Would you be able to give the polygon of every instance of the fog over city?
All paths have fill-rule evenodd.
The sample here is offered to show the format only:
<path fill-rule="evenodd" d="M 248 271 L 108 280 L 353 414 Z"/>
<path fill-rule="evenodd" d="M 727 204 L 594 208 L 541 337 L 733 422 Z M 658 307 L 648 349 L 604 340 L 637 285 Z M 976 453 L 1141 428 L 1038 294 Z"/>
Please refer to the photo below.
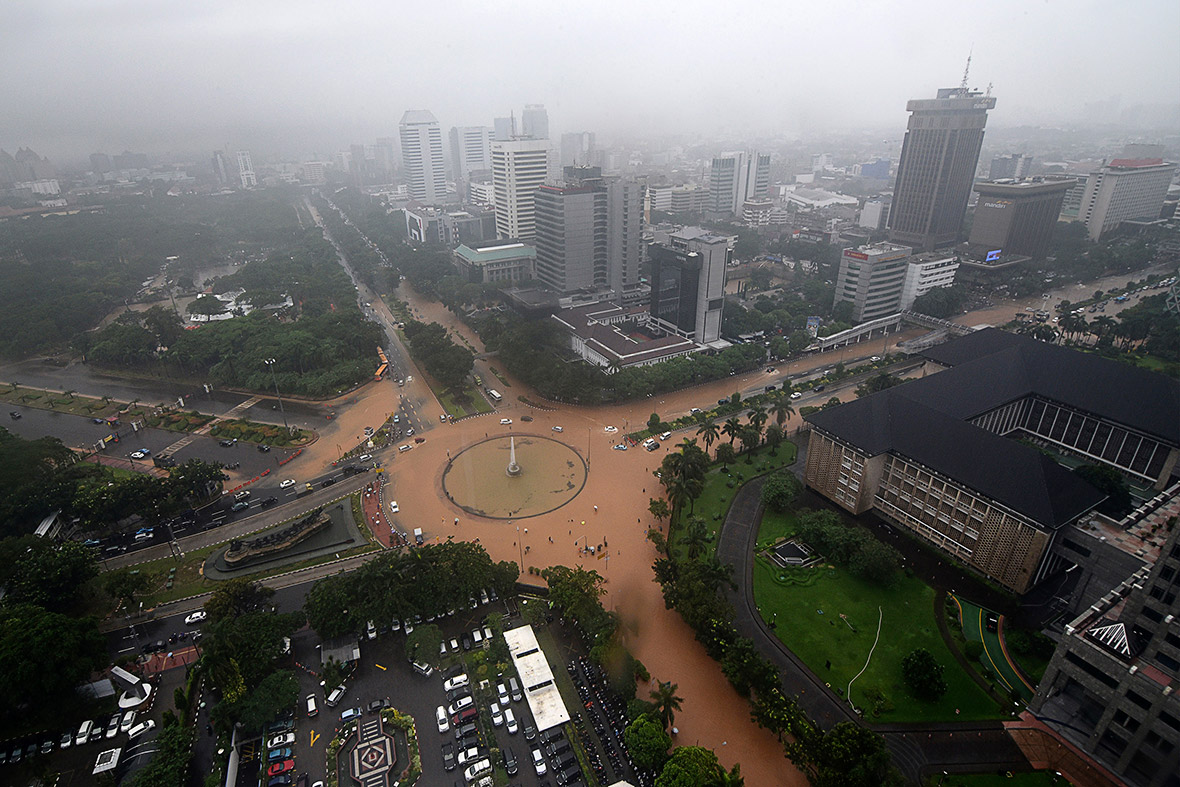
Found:
<path fill-rule="evenodd" d="M 959 83 L 968 54 L 973 56 L 969 85 L 997 96 L 991 126 L 1090 123 L 1145 128 L 1175 127 L 1180 104 L 1180 4 L 1166 0 L 1137 0 L 1127 3 L 998 0 L 994 2 L 711 3 L 693 2 L 490 3 L 256 2 L 55 1 L 4 3 L 0 10 L 3 122 L 0 147 L 32 146 L 42 154 L 74 161 L 95 150 L 140 149 L 157 154 L 195 152 L 228 145 L 290 155 L 326 152 L 347 141 L 390 135 L 406 108 L 429 108 L 444 126 L 487 123 L 527 103 L 545 103 L 556 132 L 589 129 L 604 135 L 808 136 L 832 129 L 902 129 L 907 101 Z"/>

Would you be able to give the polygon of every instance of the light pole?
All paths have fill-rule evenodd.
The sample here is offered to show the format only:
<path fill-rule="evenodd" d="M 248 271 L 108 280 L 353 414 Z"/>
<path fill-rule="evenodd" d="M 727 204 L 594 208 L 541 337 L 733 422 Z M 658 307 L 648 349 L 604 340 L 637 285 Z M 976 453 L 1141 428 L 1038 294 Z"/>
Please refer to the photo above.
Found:
<path fill-rule="evenodd" d="M 272 373 L 272 380 L 274 384 L 281 414 L 283 419 L 285 428 L 290 435 L 291 431 L 287 421 L 277 381 L 277 376 L 274 367 L 277 359 L 271 358 L 263 361 L 270 369 Z"/>

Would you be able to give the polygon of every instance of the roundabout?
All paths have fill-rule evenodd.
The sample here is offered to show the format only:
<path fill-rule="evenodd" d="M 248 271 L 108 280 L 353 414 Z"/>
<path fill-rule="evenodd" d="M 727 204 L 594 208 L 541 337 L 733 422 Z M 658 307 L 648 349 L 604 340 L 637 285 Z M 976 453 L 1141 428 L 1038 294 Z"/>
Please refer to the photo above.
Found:
<path fill-rule="evenodd" d="M 553 511 L 571 502 L 584 489 L 587 478 L 587 467 L 582 455 L 566 444 L 546 436 L 524 434 L 489 438 L 474 444 L 460 452 L 447 463 L 442 480 L 444 492 L 450 501 L 470 514 L 492 519 L 515 519 L 539 516 Z"/>

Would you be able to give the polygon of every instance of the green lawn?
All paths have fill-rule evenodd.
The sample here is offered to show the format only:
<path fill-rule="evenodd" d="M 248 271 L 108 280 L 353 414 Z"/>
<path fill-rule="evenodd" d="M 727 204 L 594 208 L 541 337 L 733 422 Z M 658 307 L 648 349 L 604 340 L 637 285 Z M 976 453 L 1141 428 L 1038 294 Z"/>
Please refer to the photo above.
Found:
<path fill-rule="evenodd" d="M 887 589 L 855 578 L 844 570 L 827 564 L 813 568 L 781 569 L 759 555 L 754 564 L 754 598 L 765 620 L 776 623 L 775 631 L 782 641 L 841 696 L 864 665 L 876 636 L 879 605 L 882 617 L 880 638 L 867 669 L 852 684 L 852 699 L 875 722 L 894 722 L 925 720 L 975 720 L 1001 717 L 997 706 L 959 667 L 940 636 L 934 614 L 934 590 L 916 578 L 901 576 L 895 587 Z M 948 691 L 939 701 L 930 704 L 911 697 L 901 677 L 901 660 L 918 647 L 927 648 L 944 667 Z M 758 543 L 761 547 L 793 532 L 794 515 L 766 515 L 759 531 Z"/>

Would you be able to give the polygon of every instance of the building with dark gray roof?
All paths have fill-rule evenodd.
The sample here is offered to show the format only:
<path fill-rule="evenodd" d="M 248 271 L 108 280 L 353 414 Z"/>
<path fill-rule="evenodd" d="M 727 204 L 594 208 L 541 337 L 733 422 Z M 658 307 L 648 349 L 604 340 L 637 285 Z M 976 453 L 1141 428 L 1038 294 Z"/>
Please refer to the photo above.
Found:
<path fill-rule="evenodd" d="M 1013 591 L 1024 592 L 1042 577 L 1049 552 L 1061 531 L 1097 506 L 1105 496 L 1042 452 L 1012 437 L 1043 441 L 1058 451 L 1110 466 L 1162 488 L 1175 472 L 1180 450 L 1180 382 L 1130 366 L 990 328 L 949 342 L 926 352 L 928 376 L 806 417 L 812 427 L 805 476 L 808 485 L 855 515 L 871 510 L 915 533 Z"/>

